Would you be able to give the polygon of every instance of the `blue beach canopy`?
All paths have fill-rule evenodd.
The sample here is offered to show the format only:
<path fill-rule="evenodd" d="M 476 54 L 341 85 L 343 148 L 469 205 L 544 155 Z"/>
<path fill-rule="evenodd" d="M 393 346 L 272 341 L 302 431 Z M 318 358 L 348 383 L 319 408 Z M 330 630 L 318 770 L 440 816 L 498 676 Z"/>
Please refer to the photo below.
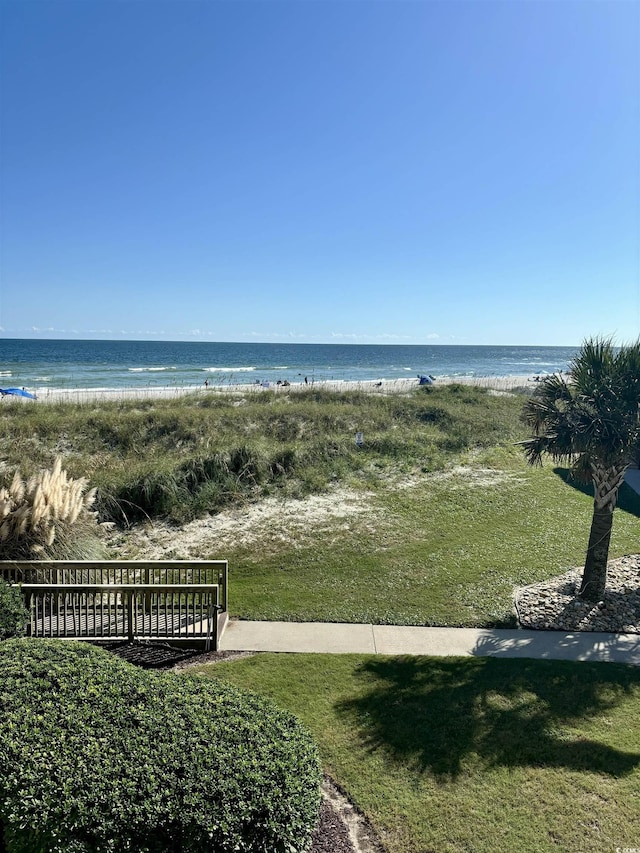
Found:
<path fill-rule="evenodd" d="M 12 388 L 4 389 L 0 388 L 0 396 L 9 395 L 20 396 L 32 399 L 37 399 L 35 395 L 21 388 Z"/>

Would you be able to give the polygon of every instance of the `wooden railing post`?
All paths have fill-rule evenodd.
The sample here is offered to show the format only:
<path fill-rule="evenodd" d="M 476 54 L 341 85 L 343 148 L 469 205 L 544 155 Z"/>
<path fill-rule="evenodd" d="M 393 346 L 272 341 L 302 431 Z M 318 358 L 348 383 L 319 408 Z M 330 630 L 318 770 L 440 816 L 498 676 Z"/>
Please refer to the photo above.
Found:
<path fill-rule="evenodd" d="M 34 621 L 33 614 L 33 606 L 32 595 L 29 591 L 26 596 L 26 606 L 29 615 L 28 619 L 28 623 L 27 636 L 33 636 Z"/>
<path fill-rule="evenodd" d="M 133 587 L 127 590 L 123 596 L 123 601 L 126 601 L 126 605 L 128 609 L 127 618 L 127 635 L 129 643 L 134 641 L 134 620 L 133 616 L 134 610 L 134 597 L 135 591 Z"/>
<path fill-rule="evenodd" d="M 151 612 L 152 605 L 152 601 L 151 592 L 145 594 L 144 601 L 144 608 L 147 613 Z M 150 578 L 150 568 L 147 563 L 144 570 L 144 584 L 148 586 L 151 583 Z"/>
<path fill-rule="evenodd" d="M 228 609 L 228 563 L 225 561 L 223 568 L 219 572 L 218 577 L 218 581 L 221 591 L 221 595 L 220 606 L 225 613 Z"/>

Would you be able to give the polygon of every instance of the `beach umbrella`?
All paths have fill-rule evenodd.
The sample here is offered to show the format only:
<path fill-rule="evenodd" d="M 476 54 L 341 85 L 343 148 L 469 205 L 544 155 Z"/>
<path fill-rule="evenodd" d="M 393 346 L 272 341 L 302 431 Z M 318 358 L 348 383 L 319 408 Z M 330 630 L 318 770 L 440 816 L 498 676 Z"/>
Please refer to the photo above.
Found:
<path fill-rule="evenodd" d="M 4 389 L 0 388 L 0 395 L 4 396 L 7 395 L 11 395 L 24 397 L 32 399 L 37 399 L 35 395 L 21 388 L 12 388 Z"/>

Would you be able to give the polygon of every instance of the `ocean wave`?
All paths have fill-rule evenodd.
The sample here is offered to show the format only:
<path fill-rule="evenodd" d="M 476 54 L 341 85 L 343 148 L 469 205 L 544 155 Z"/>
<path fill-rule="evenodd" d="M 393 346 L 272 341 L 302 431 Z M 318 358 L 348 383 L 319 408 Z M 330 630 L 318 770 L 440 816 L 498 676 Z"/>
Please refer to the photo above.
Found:
<path fill-rule="evenodd" d="M 513 365 L 541 366 L 555 366 L 556 362 L 550 362 L 542 361 L 533 357 L 532 359 L 526 359 L 522 361 L 512 361 L 508 359 L 502 359 L 505 363 Z"/>
<path fill-rule="evenodd" d="M 0 376 L 4 377 L 8 377 L 12 376 L 12 375 L 11 371 L 0 371 Z"/>
<path fill-rule="evenodd" d="M 174 370 L 178 369 L 174 366 L 169 367 L 142 367 L 128 368 L 128 372 L 161 372 Z"/>
<path fill-rule="evenodd" d="M 213 367 L 203 368 L 204 372 L 223 372 L 227 373 L 234 372 L 248 372 L 257 370 L 252 366 L 249 367 L 245 366 L 243 367 Z"/>

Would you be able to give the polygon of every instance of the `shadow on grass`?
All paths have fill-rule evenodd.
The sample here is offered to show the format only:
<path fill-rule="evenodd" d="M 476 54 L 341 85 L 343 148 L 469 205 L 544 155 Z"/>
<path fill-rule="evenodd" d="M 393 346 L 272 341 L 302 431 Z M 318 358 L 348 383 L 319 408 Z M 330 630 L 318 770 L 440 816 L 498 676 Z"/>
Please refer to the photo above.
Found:
<path fill-rule="evenodd" d="M 640 495 L 625 482 L 623 482 L 620 488 L 616 507 L 640 519 Z M 593 484 L 584 482 L 574 478 L 570 470 L 562 467 L 556 467 L 552 471 L 565 483 L 583 494 L 593 498 L 594 494 Z"/>
<path fill-rule="evenodd" d="M 458 777 L 467 759 L 485 766 L 562 768 L 600 773 L 616 777 L 630 773 L 640 762 L 640 753 L 619 751 L 600 742 L 569 736 L 561 729 L 610 709 L 637 690 L 640 696 L 640 670 L 615 664 L 595 664 L 554 661 L 398 657 L 367 659 L 356 672 L 369 687 L 366 693 L 338 704 L 338 713 L 356 727 L 370 751 L 382 750 L 392 758 L 443 780 Z"/>

